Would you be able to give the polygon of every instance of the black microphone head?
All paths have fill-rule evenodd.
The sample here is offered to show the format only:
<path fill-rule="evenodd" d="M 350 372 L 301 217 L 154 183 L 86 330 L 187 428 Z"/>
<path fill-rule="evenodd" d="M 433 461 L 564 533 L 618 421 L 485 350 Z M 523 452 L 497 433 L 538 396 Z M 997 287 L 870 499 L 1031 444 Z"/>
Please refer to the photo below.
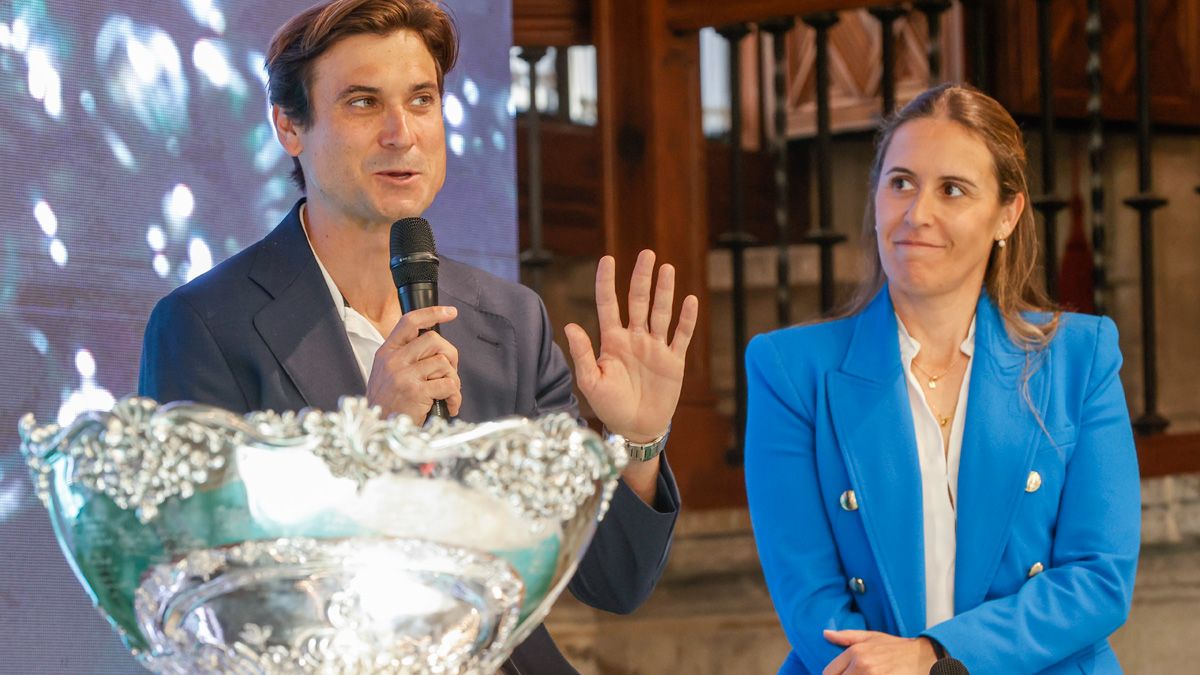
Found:
<path fill-rule="evenodd" d="M 425 219 L 418 217 L 400 219 L 392 224 L 390 236 L 390 266 L 395 284 L 399 288 L 410 284 L 423 282 L 436 284 L 438 275 L 438 262 L 433 234 L 429 224 Z"/>
<path fill-rule="evenodd" d="M 935 662 L 930 671 L 930 675 L 969 675 L 969 672 L 963 663 L 957 659 L 947 656 Z"/>

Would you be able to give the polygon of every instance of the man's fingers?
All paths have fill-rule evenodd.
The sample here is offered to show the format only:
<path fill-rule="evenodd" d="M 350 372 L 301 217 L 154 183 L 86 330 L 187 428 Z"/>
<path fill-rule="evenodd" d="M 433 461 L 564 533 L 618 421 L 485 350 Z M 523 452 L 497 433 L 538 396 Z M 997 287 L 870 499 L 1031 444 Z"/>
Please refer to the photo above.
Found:
<path fill-rule="evenodd" d="M 640 252 L 631 275 L 628 300 L 629 329 L 634 332 L 646 332 L 648 328 L 648 313 L 650 301 L 651 284 L 654 270 L 655 255 L 653 251 L 647 249 Z"/>
<path fill-rule="evenodd" d="M 675 268 L 667 263 L 659 268 L 657 281 L 650 318 L 650 330 L 652 334 L 665 342 L 667 341 L 669 328 L 672 317 L 675 280 Z"/>
<path fill-rule="evenodd" d="M 443 355 L 456 370 L 459 362 L 459 354 L 457 348 L 438 333 L 432 331 L 428 331 L 406 345 L 404 349 L 410 352 L 409 357 L 414 363 L 438 355 Z"/>
<path fill-rule="evenodd" d="M 678 323 L 670 345 L 673 352 L 680 356 L 685 355 L 694 333 L 698 315 L 698 298 L 692 294 L 684 298 Z"/>
<path fill-rule="evenodd" d="M 598 262 L 595 285 L 595 296 L 599 326 L 602 333 L 612 329 L 617 329 L 621 327 L 620 312 L 615 289 L 615 259 L 611 256 L 605 256 Z"/>
<path fill-rule="evenodd" d="M 453 320 L 457 315 L 457 309 L 450 306 L 434 306 L 411 311 L 403 315 L 384 343 L 392 348 L 399 348 L 417 338 L 421 331 L 430 329 L 439 324 Z"/>
<path fill-rule="evenodd" d="M 595 356 L 590 339 L 582 327 L 573 323 L 567 325 L 564 330 L 567 338 L 570 352 L 575 365 L 575 373 L 576 379 L 582 386 L 586 383 L 590 383 L 595 379 L 598 369 Z"/>

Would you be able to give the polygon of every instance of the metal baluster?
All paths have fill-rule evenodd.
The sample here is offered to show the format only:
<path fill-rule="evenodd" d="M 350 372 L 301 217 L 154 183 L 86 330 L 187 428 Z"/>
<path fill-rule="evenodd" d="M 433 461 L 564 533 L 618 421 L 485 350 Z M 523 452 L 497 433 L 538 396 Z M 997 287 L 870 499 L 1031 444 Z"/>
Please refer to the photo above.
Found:
<path fill-rule="evenodd" d="M 541 293 L 543 271 L 552 261 L 552 253 L 543 247 L 542 176 L 540 114 L 536 98 L 537 81 L 536 64 L 548 53 L 545 47 L 522 47 L 519 57 L 529 65 L 530 107 L 526 114 L 528 124 L 526 148 L 528 155 L 528 217 L 530 237 L 530 246 L 519 254 L 520 265 L 529 272 L 529 286 L 537 293 Z"/>
<path fill-rule="evenodd" d="M 834 306 L 835 276 L 834 265 L 834 246 L 846 239 L 833 230 L 833 206 L 831 166 L 832 162 L 831 142 L 832 138 L 829 89 L 828 31 L 838 20 L 838 14 L 831 12 L 824 12 L 804 16 L 804 22 L 816 30 L 817 132 L 816 156 L 818 185 L 818 228 L 805 236 L 804 243 L 820 246 L 820 305 L 822 315 L 828 314 Z"/>
<path fill-rule="evenodd" d="M 773 47 L 775 105 L 774 110 L 774 183 L 776 196 L 775 217 L 777 232 L 777 280 L 776 293 L 777 319 L 780 326 L 790 325 L 790 305 L 791 301 L 789 253 L 790 233 L 788 202 L 789 181 L 787 155 L 787 81 L 786 36 L 794 25 L 794 20 L 789 17 L 770 20 L 759 24 L 760 30 L 771 34 Z"/>
<path fill-rule="evenodd" d="M 1139 434 L 1161 433 L 1170 422 L 1157 412 L 1157 371 L 1156 367 L 1157 345 L 1154 288 L 1153 239 L 1153 211 L 1167 204 L 1167 200 L 1153 193 L 1151 163 L 1151 135 L 1148 39 L 1148 0 L 1136 0 L 1136 49 L 1137 57 L 1139 194 L 1123 201 L 1139 213 L 1144 391 L 1144 412 L 1132 423 Z"/>
<path fill-rule="evenodd" d="M 1105 197 L 1103 182 L 1103 155 L 1104 145 L 1102 112 L 1101 33 L 1101 0 L 1088 0 L 1088 13 L 1085 28 L 1089 57 L 1086 66 L 1089 88 L 1087 107 L 1089 114 L 1089 140 L 1088 145 L 1090 196 L 1093 259 L 1093 294 L 1096 313 L 1101 316 L 1107 313 L 1107 228 L 1104 217 Z"/>
<path fill-rule="evenodd" d="M 744 231 L 744 192 L 742 142 L 743 127 L 741 89 L 741 42 L 750 31 L 745 24 L 737 24 L 717 29 L 718 33 L 729 43 L 730 124 L 730 194 L 731 206 L 729 230 L 719 237 L 718 243 L 730 251 L 732 279 L 731 310 L 733 317 L 733 371 L 735 375 L 735 429 L 733 445 L 726 454 L 727 464 L 740 467 L 744 461 L 743 439 L 745 430 L 747 387 L 744 359 L 746 343 L 746 308 L 744 251 L 755 242 L 754 238 Z"/>
<path fill-rule="evenodd" d="M 569 60 L 568 48 L 561 46 L 556 48 L 555 59 L 555 78 L 558 103 L 556 114 L 557 119 L 563 122 L 570 122 L 570 93 Z"/>
<path fill-rule="evenodd" d="M 951 0 L 926 0 L 913 3 L 913 6 L 926 15 L 929 42 L 928 47 L 929 81 L 930 87 L 942 82 L 940 31 L 940 20 L 941 14 L 951 7 Z"/>
<path fill-rule="evenodd" d="M 886 118 L 895 111 L 895 77 L 894 73 L 895 57 L 894 20 L 906 14 L 906 10 L 899 6 L 886 6 L 884 7 L 873 7 L 868 10 L 881 24 L 882 64 L 881 91 L 882 95 L 882 117 Z"/>
<path fill-rule="evenodd" d="M 1038 0 L 1037 18 L 1041 114 L 1040 132 L 1042 144 L 1041 164 L 1043 193 L 1033 198 L 1033 206 L 1041 213 L 1044 225 L 1043 258 L 1047 293 L 1052 300 L 1058 301 L 1058 260 L 1057 213 L 1068 204 L 1056 194 L 1055 142 L 1054 137 L 1054 98 L 1052 74 L 1052 56 L 1050 10 L 1051 0 Z"/>

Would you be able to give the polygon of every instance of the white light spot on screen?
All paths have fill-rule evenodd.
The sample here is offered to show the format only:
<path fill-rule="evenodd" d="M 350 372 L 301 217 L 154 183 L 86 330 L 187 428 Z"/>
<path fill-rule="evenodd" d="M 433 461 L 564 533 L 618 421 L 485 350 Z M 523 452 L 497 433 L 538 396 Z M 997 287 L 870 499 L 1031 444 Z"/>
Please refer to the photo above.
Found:
<path fill-rule="evenodd" d="M 208 13 L 208 24 L 217 34 L 223 34 L 226 27 L 225 19 L 223 13 L 215 8 Z"/>
<path fill-rule="evenodd" d="M 89 91 L 85 90 L 80 93 L 79 100 L 81 107 L 90 115 L 95 115 L 96 111 L 96 105 L 94 95 Z"/>
<path fill-rule="evenodd" d="M 190 281 L 198 276 L 211 269 L 213 262 L 210 250 L 207 244 L 201 239 L 197 237 L 192 239 L 189 245 L 189 260 L 186 275 L 186 279 Z"/>
<path fill-rule="evenodd" d="M 160 253 L 155 255 L 153 261 L 153 268 L 156 274 L 161 278 L 166 278 L 170 271 L 170 263 L 164 255 Z"/>
<path fill-rule="evenodd" d="M 499 130 L 493 130 L 491 137 L 492 143 L 495 149 L 501 151 L 505 150 L 506 146 L 506 140 L 504 134 Z"/>
<path fill-rule="evenodd" d="M 172 77 L 179 77 L 182 73 L 179 53 L 170 35 L 163 31 L 157 29 L 150 39 L 150 47 L 157 61 L 157 68 L 164 70 Z"/>
<path fill-rule="evenodd" d="M 132 170 L 136 169 L 136 162 L 130 150 L 120 137 L 110 130 L 104 130 L 104 136 L 114 156 L 117 160 L 124 168 Z"/>
<path fill-rule="evenodd" d="M 0 23 L 0 48 L 9 49 L 13 47 L 13 37 L 11 29 L 7 23 Z"/>
<path fill-rule="evenodd" d="M 468 77 L 463 81 L 463 93 L 467 103 L 471 106 L 477 105 L 479 97 L 479 89 L 477 85 L 472 79 Z"/>
<path fill-rule="evenodd" d="M 19 17 L 13 20 L 11 27 L 11 40 L 12 48 L 19 52 L 23 52 L 28 48 L 30 34 L 28 25 L 23 18 Z"/>
<path fill-rule="evenodd" d="M 88 349 L 79 349 L 75 357 L 75 365 L 81 380 L 79 388 L 65 396 L 58 412 L 58 423 L 62 426 L 68 425 L 82 413 L 93 410 L 106 411 L 111 409 L 116 400 L 110 392 L 96 385 L 95 379 L 96 371 L 96 361 Z"/>
<path fill-rule="evenodd" d="M 49 204 L 44 200 L 39 200 L 35 206 L 34 211 L 34 216 L 45 235 L 49 237 L 54 237 L 58 230 L 58 223 L 57 218 Z"/>
<path fill-rule="evenodd" d="M 443 110 L 446 121 L 453 127 L 460 127 L 464 119 L 464 109 L 459 99 L 452 94 L 446 94 L 443 104 Z"/>
<path fill-rule="evenodd" d="M 232 79 L 232 74 L 230 66 L 225 57 L 218 48 L 211 40 L 201 39 L 194 46 L 192 55 L 193 65 L 210 80 L 213 85 L 219 88 L 223 88 L 229 85 Z"/>
<path fill-rule="evenodd" d="M 516 105 L 513 97 L 510 93 L 506 98 L 505 109 L 507 114 L 509 118 L 515 118 L 516 114 Z"/>
<path fill-rule="evenodd" d="M 66 248 L 61 240 L 55 238 L 50 242 L 49 249 L 49 253 L 53 262 L 60 267 L 64 267 L 68 260 L 68 253 Z"/>
<path fill-rule="evenodd" d="M 151 225 L 147 231 L 147 243 L 153 251 L 161 253 L 165 249 L 166 239 L 164 231 L 158 225 Z"/>
<path fill-rule="evenodd" d="M 453 133 L 449 135 L 448 141 L 450 149 L 457 156 L 462 156 L 465 148 L 465 139 L 461 134 Z"/>
<path fill-rule="evenodd" d="M 172 224 L 181 226 L 193 213 L 195 204 L 193 194 L 186 184 L 177 184 L 172 190 L 164 196 L 163 205 L 165 218 Z"/>
<path fill-rule="evenodd" d="M 140 41 L 135 38 L 131 37 L 126 42 L 126 53 L 132 67 L 139 80 L 144 84 L 150 84 L 154 82 L 159 70 L 159 65 L 155 62 L 154 53 Z"/>
<path fill-rule="evenodd" d="M 28 70 L 28 86 L 30 94 L 33 98 L 43 103 L 47 113 L 56 118 L 60 116 L 62 111 L 61 80 L 48 55 L 45 50 L 39 47 L 34 47 L 29 49 L 26 55 Z"/>
<path fill-rule="evenodd" d="M 35 328 L 30 330 L 28 335 L 31 343 L 38 352 L 43 356 L 47 354 L 49 350 L 49 343 L 47 337 L 42 331 Z"/>
<path fill-rule="evenodd" d="M 247 65 L 249 69 L 264 86 L 268 83 L 268 77 L 266 69 L 265 55 L 260 52 L 252 51 L 247 56 Z"/>
<path fill-rule="evenodd" d="M 94 378 L 96 370 L 96 363 L 94 358 L 88 349 L 79 349 L 76 354 L 75 359 L 75 365 L 78 372 L 82 378 L 89 379 Z"/>

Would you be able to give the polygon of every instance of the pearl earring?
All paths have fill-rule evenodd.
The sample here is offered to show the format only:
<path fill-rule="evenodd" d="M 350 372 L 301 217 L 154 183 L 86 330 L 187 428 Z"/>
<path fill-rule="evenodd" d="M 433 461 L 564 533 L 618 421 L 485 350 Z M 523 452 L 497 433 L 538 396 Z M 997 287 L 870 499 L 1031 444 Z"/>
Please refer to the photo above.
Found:
<path fill-rule="evenodd" d="M 996 242 L 999 248 L 1005 248 L 1006 244 L 1006 239 L 1000 239 Z"/>

